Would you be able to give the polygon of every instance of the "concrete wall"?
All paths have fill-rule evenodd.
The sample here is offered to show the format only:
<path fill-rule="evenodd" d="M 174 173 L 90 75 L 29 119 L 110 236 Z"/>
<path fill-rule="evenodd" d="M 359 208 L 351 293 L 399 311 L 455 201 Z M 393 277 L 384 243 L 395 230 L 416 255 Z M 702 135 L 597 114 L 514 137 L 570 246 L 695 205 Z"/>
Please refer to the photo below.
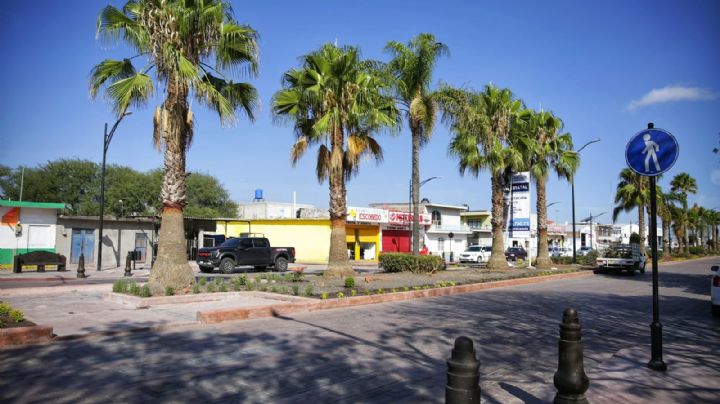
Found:
<path fill-rule="evenodd" d="M 147 254 L 145 263 L 136 262 L 136 267 L 151 267 L 152 241 L 156 241 L 156 237 L 153 233 L 153 224 L 149 222 L 104 220 L 103 233 L 102 268 L 124 267 L 127 253 L 135 249 L 135 237 L 137 233 L 145 234 L 147 239 L 146 248 Z M 59 218 L 57 235 L 56 240 L 57 252 L 64 255 L 68 258 L 68 264 L 71 260 L 71 254 L 73 229 L 91 229 L 94 236 L 93 257 L 85 257 L 87 268 L 97 269 L 97 252 L 99 232 L 99 219 L 88 220 L 69 218 Z"/>
<path fill-rule="evenodd" d="M 7 265 L 11 265 L 13 260 L 14 255 L 35 251 L 48 251 L 55 252 L 56 231 L 57 209 L 34 208 L 20 207 L 19 222 L 22 228 L 22 234 L 16 237 L 15 227 L 5 224 L 0 225 L 0 264 Z M 0 217 L 13 208 L 2 206 L 0 209 Z"/>
<path fill-rule="evenodd" d="M 217 222 L 217 233 L 224 234 L 228 237 L 237 237 L 242 233 L 246 233 L 250 230 L 254 233 L 261 233 L 270 240 L 271 246 L 280 247 L 294 247 L 296 251 L 296 261 L 308 263 L 326 263 L 329 257 L 330 235 L 331 229 L 329 220 L 323 219 L 316 220 L 308 219 L 281 219 L 277 220 L 253 220 L 250 228 L 246 222 L 222 221 Z"/>

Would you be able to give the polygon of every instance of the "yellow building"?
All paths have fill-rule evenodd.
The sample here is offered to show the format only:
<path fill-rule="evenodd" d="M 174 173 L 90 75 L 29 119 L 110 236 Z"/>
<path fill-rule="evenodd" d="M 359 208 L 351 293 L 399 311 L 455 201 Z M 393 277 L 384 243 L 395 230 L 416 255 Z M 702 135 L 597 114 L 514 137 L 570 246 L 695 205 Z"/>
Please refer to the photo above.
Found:
<path fill-rule="evenodd" d="M 271 246 L 284 247 L 294 247 L 296 252 L 296 261 L 303 263 L 327 263 L 329 256 L 331 224 L 329 219 L 261 219 L 248 221 L 228 219 L 228 220 L 216 220 L 216 233 L 223 234 L 227 237 L 237 237 L 244 233 L 262 234 L 270 240 Z M 363 259 L 377 261 L 380 243 L 380 227 L 376 224 L 347 224 L 346 229 L 346 238 L 350 259 L 361 260 Z"/>
<path fill-rule="evenodd" d="M 329 219 L 263 219 L 249 221 L 237 220 L 218 220 L 216 232 L 227 237 L 237 237 L 242 233 L 260 233 L 270 240 L 271 246 L 284 247 L 295 247 L 296 261 L 304 263 L 328 263 L 331 226 Z"/>

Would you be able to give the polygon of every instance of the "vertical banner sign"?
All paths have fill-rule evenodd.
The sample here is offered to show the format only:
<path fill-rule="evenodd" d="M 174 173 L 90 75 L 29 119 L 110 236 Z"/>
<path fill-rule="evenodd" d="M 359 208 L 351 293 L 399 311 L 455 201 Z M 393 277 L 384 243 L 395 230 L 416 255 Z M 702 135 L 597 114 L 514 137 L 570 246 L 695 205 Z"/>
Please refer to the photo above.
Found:
<path fill-rule="evenodd" d="M 521 172 L 512 175 L 511 184 L 510 200 L 509 221 L 508 229 L 510 238 L 530 238 L 530 176 L 529 172 Z"/>

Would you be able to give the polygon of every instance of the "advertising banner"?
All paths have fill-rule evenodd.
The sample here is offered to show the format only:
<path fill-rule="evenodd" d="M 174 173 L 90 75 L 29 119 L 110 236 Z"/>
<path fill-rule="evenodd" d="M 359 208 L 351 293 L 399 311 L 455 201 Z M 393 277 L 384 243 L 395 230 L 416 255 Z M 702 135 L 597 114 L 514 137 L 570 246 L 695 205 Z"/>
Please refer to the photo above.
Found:
<path fill-rule="evenodd" d="M 346 220 L 349 222 L 381 223 L 388 223 L 388 211 L 383 209 L 378 209 L 363 207 L 348 207 L 348 212 Z"/>
<path fill-rule="evenodd" d="M 395 225 L 409 225 L 413 221 L 413 217 L 412 213 L 403 212 L 399 211 L 389 211 L 389 223 Z M 427 214 L 420 214 L 419 221 L 419 225 L 431 225 L 431 215 Z"/>
<path fill-rule="evenodd" d="M 509 205 L 508 232 L 510 238 L 530 238 L 530 219 L 531 215 L 530 200 L 530 176 L 529 172 L 521 172 L 512 175 L 510 191 Z"/>

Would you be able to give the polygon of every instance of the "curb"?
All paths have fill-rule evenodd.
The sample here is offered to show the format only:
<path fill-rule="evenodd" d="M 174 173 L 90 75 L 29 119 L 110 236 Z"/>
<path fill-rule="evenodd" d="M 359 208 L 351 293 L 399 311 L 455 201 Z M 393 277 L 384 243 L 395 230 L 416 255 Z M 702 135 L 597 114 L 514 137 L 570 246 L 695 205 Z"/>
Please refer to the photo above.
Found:
<path fill-rule="evenodd" d="M 25 327 L 17 327 L 2 329 L 0 329 L 0 349 L 8 347 L 41 343 L 52 341 L 53 331 L 53 327 L 47 326 L 37 326 Z"/>
<path fill-rule="evenodd" d="M 372 304 L 431 297 L 435 297 L 474 292 L 491 289 L 545 282 L 556 280 L 591 276 L 595 274 L 591 271 L 580 271 L 571 273 L 496 281 L 438 288 L 391 293 L 380 295 L 360 296 L 337 299 L 330 299 L 306 303 L 295 303 L 259 306 L 247 308 L 214 310 L 197 313 L 197 322 L 203 324 L 214 324 L 223 322 L 273 317 L 295 313 L 302 313 L 314 311 L 349 307 Z"/>

